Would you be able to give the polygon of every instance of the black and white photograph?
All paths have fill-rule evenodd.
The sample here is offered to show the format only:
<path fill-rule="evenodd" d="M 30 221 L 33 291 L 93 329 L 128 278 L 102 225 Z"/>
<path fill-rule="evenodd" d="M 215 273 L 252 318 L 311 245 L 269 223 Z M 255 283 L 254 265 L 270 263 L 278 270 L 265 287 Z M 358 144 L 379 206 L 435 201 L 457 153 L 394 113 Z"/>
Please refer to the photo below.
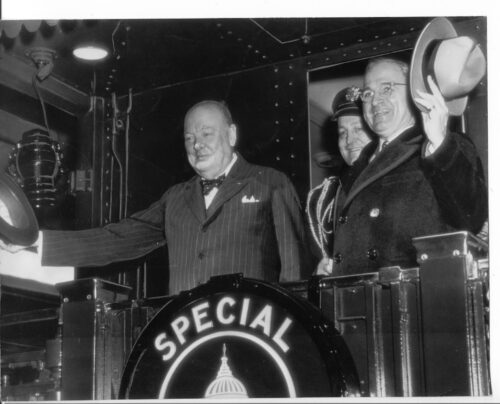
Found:
<path fill-rule="evenodd" d="M 225 9 L 226 1 L 200 2 L 189 0 L 178 6 L 137 7 L 139 2 L 125 2 L 123 8 L 91 2 L 45 8 L 31 0 L 12 5 L 10 0 L 2 3 L 0 19 L 0 395 L 1 402 L 159 400 L 170 402 L 249 402 L 266 399 L 276 402 L 324 402 L 402 399 L 412 402 L 439 398 L 447 402 L 495 402 L 499 395 L 495 283 L 496 139 L 488 134 L 499 130 L 494 48 L 497 20 L 480 0 L 474 12 L 471 4 L 395 10 L 386 14 L 372 7 L 339 9 L 331 2 L 312 2 L 310 7 L 270 8 L 266 1 Z"/>

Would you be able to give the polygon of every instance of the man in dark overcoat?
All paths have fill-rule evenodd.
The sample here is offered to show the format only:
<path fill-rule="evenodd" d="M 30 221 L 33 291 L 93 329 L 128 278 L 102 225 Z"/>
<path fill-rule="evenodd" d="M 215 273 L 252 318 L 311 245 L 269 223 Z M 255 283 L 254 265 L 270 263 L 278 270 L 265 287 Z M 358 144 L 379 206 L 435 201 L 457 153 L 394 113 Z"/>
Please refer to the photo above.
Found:
<path fill-rule="evenodd" d="M 335 230 L 332 274 L 343 275 L 368 272 L 386 266 L 398 265 L 402 267 L 417 266 L 416 252 L 412 244 L 412 237 L 462 230 L 467 230 L 475 233 L 479 231 L 487 216 L 487 193 L 480 161 L 470 139 L 465 134 L 453 133 L 447 130 L 449 113 L 444 99 L 431 77 L 427 77 L 431 93 L 420 92 L 414 100 L 422 108 L 422 124 L 418 124 L 409 96 L 407 64 L 394 59 L 380 58 L 370 62 L 366 70 L 364 80 L 365 87 L 361 95 L 365 120 L 379 139 L 366 147 L 353 167 L 356 172 L 355 181 L 347 186 L 340 195 Z"/>

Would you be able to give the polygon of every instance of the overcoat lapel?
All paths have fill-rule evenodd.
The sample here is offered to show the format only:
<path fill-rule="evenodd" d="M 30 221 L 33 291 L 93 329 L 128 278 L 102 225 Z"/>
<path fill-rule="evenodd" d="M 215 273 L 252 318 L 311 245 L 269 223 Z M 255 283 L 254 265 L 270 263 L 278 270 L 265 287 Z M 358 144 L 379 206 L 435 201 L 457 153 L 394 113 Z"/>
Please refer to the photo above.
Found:
<path fill-rule="evenodd" d="M 242 156 L 238 154 L 238 158 L 228 175 L 225 181 L 223 182 L 215 196 L 207 211 L 206 221 L 210 221 L 215 214 L 219 212 L 222 206 L 248 184 L 249 180 L 249 171 L 251 167 L 243 158 Z"/>
<path fill-rule="evenodd" d="M 354 198 L 364 189 L 378 179 L 395 169 L 409 159 L 416 153 L 420 153 L 422 145 L 422 139 L 424 137 L 411 128 L 409 131 L 400 135 L 400 137 L 391 142 L 386 149 L 376 156 L 361 172 L 354 182 L 344 202 L 343 209 L 347 208 Z"/>
<path fill-rule="evenodd" d="M 194 215 L 200 223 L 204 223 L 206 216 L 206 211 L 204 198 L 202 193 L 201 186 L 199 182 L 199 177 L 195 175 L 186 185 L 184 191 L 184 196 L 186 203 L 189 207 Z"/>

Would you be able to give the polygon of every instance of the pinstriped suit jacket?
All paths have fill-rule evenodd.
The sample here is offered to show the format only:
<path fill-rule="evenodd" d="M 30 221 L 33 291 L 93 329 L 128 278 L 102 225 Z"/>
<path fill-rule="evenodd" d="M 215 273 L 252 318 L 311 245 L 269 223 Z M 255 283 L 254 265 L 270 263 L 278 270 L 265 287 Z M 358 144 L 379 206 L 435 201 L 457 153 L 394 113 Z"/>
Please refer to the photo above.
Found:
<path fill-rule="evenodd" d="M 117 261 L 133 259 L 144 255 L 166 244 L 169 250 L 170 294 L 192 288 L 215 275 L 242 272 L 245 276 L 274 282 L 300 279 L 301 270 L 308 269 L 309 257 L 299 200 L 291 182 L 284 174 L 271 168 L 248 164 L 240 155 L 207 211 L 197 175 L 187 182 L 172 186 L 160 199 L 148 208 L 114 224 L 101 228 L 78 231 L 44 231 L 42 261 L 44 265 L 98 266 Z"/>

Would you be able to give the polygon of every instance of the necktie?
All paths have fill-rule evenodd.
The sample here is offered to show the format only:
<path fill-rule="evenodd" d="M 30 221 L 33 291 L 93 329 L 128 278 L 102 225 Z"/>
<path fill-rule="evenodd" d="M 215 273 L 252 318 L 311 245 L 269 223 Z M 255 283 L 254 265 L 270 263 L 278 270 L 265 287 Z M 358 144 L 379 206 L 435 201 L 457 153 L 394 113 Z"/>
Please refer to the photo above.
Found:
<path fill-rule="evenodd" d="M 209 194 L 211 191 L 213 189 L 220 186 L 224 180 L 225 178 L 225 174 L 224 174 L 214 179 L 210 180 L 204 179 L 202 178 L 200 182 L 201 182 L 202 190 L 204 196 Z"/>
<path fill-rule="evenodd" d="M 380 151 L 384 150 L 387 146 L 389 142 L 387 140 L 382 143 Z"/>

